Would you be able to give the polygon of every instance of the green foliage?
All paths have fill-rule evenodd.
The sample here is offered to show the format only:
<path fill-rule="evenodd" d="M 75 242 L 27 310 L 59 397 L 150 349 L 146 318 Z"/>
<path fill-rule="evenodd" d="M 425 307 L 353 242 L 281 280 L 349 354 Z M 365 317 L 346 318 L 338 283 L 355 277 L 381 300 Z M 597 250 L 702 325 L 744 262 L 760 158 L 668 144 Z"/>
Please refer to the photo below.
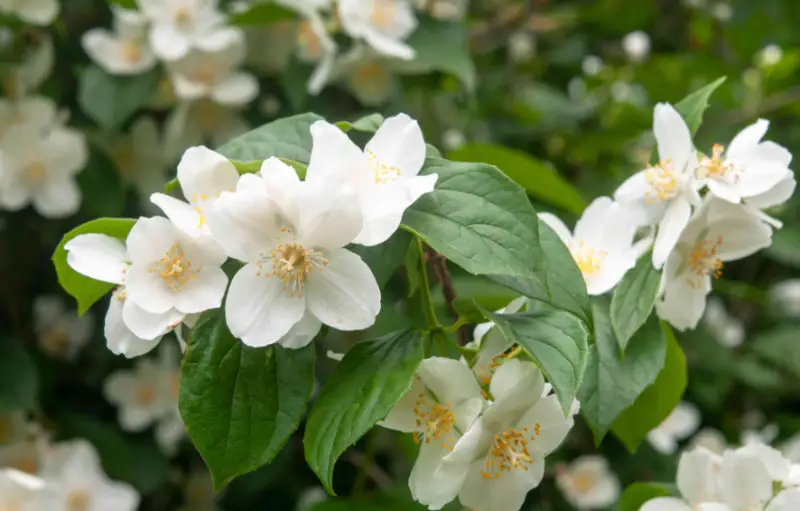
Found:
<path fill-rule="evenodd" d="M 336 123 L 336 126 L 346 133 L 352 130 L 364 132 L 373 133 L 383 124 L 384 118 L 381 114 L 375 113 L 360 118 L 352 122 L 346 121 L 340 121 Z"/>
<path fill-rule="evenodd" d="M 610 309 L 611 322 L 620 349 L 623 353 L 632 337 L 650 316 L 655 304 L 661 277 L 660 273 L 653 268 L 649 255 L 641 257 L 634 268 L 630 270 L 616 287 L 613 293 Z"/>
<path fill-rule="evenodd" d="M 689 127 L 690 131 L 693 135 L 697 132 L 702 122 L 704 112 L 708 107 L 709 98 L 717 88 L 725 82 L 726 77 L 722 77 L 699 89 L 685 97 L 685 98 L 675 105 L 676 110 L 680 113 Z"/>
<path fill-rule="evenodd" d="M 296 16 L 295 12 L 285 7 L 283 7 L 271 1 L 267 1 L 250 6 L 252 7 L 240 13 L 233 14 L 230 19 L 231 24 L 240 26 L 259 25 L 294 19 Z"/>
<path fill-rule="evenodd" d="M 595 444 L 599 445 L 614 422 L 626 409 L 633 405 L 642 394 L 655 380 L 664 366 L 667 352 L 667 341 L 657 319 L 653 315 L 633 337 L 633 343 L 622 357 L 609 314 L 608 299 L 596 299 L 594 303 L 593 312 L 595 341 L 591 349 L 585 377 L 579 395 L 581 406 L 581 413 L 594 433 Z"/>
<path fill-rule="evenodd" d="M 638 511 L 644 503 L 654 498 L 671 496 L 671 492 L 666 487 L 662 485 L 651 483 L 634 483 L 625 489 L 620 499 L 619 506 L 619 511 Z"/>
<path fill-rule="evenodd" d="M 577 215 L 581 213 L 588 204 L 579 192 L 552 168 L 543 162 L 525 153 L 516 150 L 493 144 L 481 143 L 473 143 L 448 154 L 448 157 L 458 161 L 484 162 L 496 166 L 535 198 L 549 205 L 563 209 Z"/>
<path fill-rule="evenodd" d="M 387 241 L 375 246 L 369 247 L 358 245 L 350 245 L 349 249 L 360 256 L 365 261 L 372 271 L 380 287 L 384 287 L 401 264 L 403 264 L 412 239 L 409 233 L 398 229 Z"/>
<path fill-rule="evenodd" d="M 312 124 L 322 118 L 314 114 L 306 113 L 271 122 L 238 137 L 218 148 L 218 152 L 231 159 L 242 161 L 264 160 L 274 156 L 308 164 L 312 142 L 309 129 Z"/>
<path fill-rule="evenodd" d="M 182 417 L 194 444 L 202 456 L 213 476 L 215 488 L 219 491 L 235 477 L 253 470 L 271 461 L 298 427 L 305 412 L 314 382 L 314 345 L 298 350 L 288 350 L 278 346 L 256 349 L 244 345 L 227 330 L 223 311 L 205 312 L 193 329 L 182 366 L 179 405 Z"/>
<path fill-rule="evenodd" d="M 407 42 L 416 52 L 414 63 L 457 77 L 468 91 L 472 92 L 476 85 L 476 73 L 475 66 L 470 55 L 469 44 L 469 32 L 465 24 L 437 20 L 423 16 L 420 20 L 419 28 L 411 36 Z"/>
<path fill-rule="evenodd" d="M 67 251 L 63 248 L 67 242 L 79 235 L 93 233 L 104 234 L 124 241 L 135 223 L 134 219 L 110 218 L 99 218 L 86 223 L 70 231 L 63 237 L 52 255 L 52 259 L 57 275 L 59 283 L 64 290 L 77 300 L 78 312 L 82 315 L 96 302 L 113 288 L 114 284 L 97 281 L 82 275 L 71 268 L 67 263 Z"/>
<path fill-rule="evenodd" d="M 39 386 L 38 372 L 35 364 L 28 353 L 18 341 L 2 337 L 0 341 L 0 414 L 9 412 L 31 410 L 35 408 L 38 400 Z"/>
<path fill-rule="evenodd" d="M 587 362 L 588 350 L 588 333 L 582 322 L 575 316 L 562 311 L 537 312 L 511 315 L 495 314 L 485 311 L 486 315 L 492 319 L 509 342 L 519 344 L 538 364 L 547 379 L 551 384 L 566 415 L 570 409 L 583 380 Z"/>
<path fill-rule="evenodd" d="M 774 233 L 772 245 L 766 249 L 767 255 L 779 262 L 788 266 L 796 268 L 800 268 L 800 229 L 792 226 L 784 226 L 782 229 Z"/>
<path fill-rule="evenodd" d="M 160 75 L 155 71 L 135 76 L 111 76 L 95 65 L 90 65 L 80 74 L 78 88 L 78 102 L 82 110 L 102 128 L 110 132 L 119 129 L 131 116 L 151 99 L 157 90 Z"/>
<path fill-rule="evenodd" d="M 119 6 L 126 9 L 137 9 L 136 0 L 108 0 L 108 2 Z"/>
<path fill-rule="evenodd" d="M 333 476 L 334 464 L 346 449 L 354 444 L 380 420 L 384 418 L 401 397 L 409 390 L 417 369 L 424 356 L 424 342 L 419 334 L 411 331 L 399 331 L 373 341 L 363 342 L 350 349 L 331 375 L 322 390 L 309 415 L 304 439 L 306 460 L 329 493 L 333 494 Z"/>
<path fill-rule="evenodd" d="M 756 353 L 776 366 L 784 369 L 788 371 L 796 378 L 800 378 L 800 343 L 798 343 L 798 329 L 794 326 L 786 326 L 762 332 L 752 337 L 749 342 Z"/>
<path fill-rule="evenodd" d="M 667 340 L 667 352 L 663 368 L 653 383 L 645 389 L 631 406 L 624 411 L 612 424 L 612 431 L 632 453 L 636 451 L 648 432 L 658 426 L 672 411 L 681 399 L 687 384 L 687 375 L 686 360 L 682 350 L 670 328 L 663 322 L 662 327 Z"/>

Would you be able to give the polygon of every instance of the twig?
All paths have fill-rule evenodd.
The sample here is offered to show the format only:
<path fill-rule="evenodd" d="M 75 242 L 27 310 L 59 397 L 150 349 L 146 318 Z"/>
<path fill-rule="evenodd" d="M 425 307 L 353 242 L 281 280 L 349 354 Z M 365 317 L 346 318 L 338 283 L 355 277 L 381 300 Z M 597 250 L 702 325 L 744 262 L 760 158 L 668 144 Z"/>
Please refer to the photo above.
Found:
<path fill-rule="evenodd" d="M 381 489 L 385 489 L 391 486 L 392 481 L 389 475 L 378 466 L 368 460 L 364 453 L 357 451 L 350 451 L 345 455 L 347 460 L 362 471 L 367 476 Z"/>
<path fill-rule="evenodd" d="M 745 108 L 732 111 L 720 117 L 719 122 L 726 124 L 734 124 L 742 122 L 755 117 L 760 117 L 769 113 L 800 102 L 800 86 L 795 86 L 765 99 L 760 102 L 757 107 L 751 109 Z"/>
<path fill-rule="evenodd" d="M 425 253 L 425 258 L 427 263 L 431 264 L 438 282 L 441 284 L 446 306 L 454 321 L 458 322 L 460 316 L 454 305 L 456 294 L 450 273 L 447 264 L 446 258 L 442 255 L 428 248 Z M 460 346 L 464 346 L 469 340 L 469 332 L 467 328 L 463 326 L 457 329 L 458 340 Z"/>

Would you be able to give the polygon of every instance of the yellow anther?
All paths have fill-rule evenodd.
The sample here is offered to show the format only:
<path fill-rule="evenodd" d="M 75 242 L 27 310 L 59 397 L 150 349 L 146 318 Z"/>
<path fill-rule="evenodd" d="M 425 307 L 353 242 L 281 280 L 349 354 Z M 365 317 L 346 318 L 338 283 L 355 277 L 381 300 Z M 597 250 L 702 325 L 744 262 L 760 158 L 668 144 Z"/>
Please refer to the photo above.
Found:
<path fill-rule="evenodd" d="M 688 279 L 689 287 L 696 288 L 701 286 L 704 279 L 708 277 L 719 278 L 722 274 L 723 263 L 718 255 L 718 251 L 723 242 L 721 235 L 716 241 L 704 240 L 697 242 L 693 248 L 688 251 L 687 256 L 691 275 Z"/>
<path fill-rule="evenodd" d="M 196 277 L 203 268 L 199 265 L 193 267 L 191 261 L 186 256 L 180 244 L 176 241 L 160 260 L 147 269 L 150 273 L 154 272 L 158 273 L 169 288 L 176 292 L 180 292 L 183 286 Z"/>
<path fill-rule="evenodd" d="M 701 179 L 710 178 L 725 178 L 732 177 L 734 181 L 738 180 L 735 167 L 732 163 L 726 163 L 723 158 L 725 147 L 719 144 L 715 144 L 712 149 L 712 157 L 706 157 L 701 161 L 697 171 L 697 177 Z"/>
<path fill-rule="evenodd" d="M 540 427 L 538 423 L 532 436 L 527 427 L 520 430 L 512 428 L 502 433 L 495 434 L 493 444 L 485 459 L 482 475 L 486 479 L 496 479 L 501 477 L 504 472 L 509 472 L 513 470 L 522 470 L 527 471 L 533 459 L 529 451 L 529 442 L 534 440 L 540 433 Z"/>
<path fill-rule="evenodd" d="M 25 174 L 30 182 L 36 184 L 40 184 L 45 180 L 46 174 L 46 168 L 42 162 L 38 160 L 34 160 L 25 165 Z"/>
<path fill-rule="evenodd" d="M 271 272 L 267 271 L 263 274 L 268 278 L 274 276 L 278 277 L 283 283 L 282 291 L 287 292 L 293 297 L 302 298 L 305 285 L 310 279 L 314 270 L 322 272 L 329 261 L 319 253 L 312 249 L 308 249 L 297 242 L 283 243 L 275 249 L 267 258 L 263 253 L 259 254 L 259 260 L 255 263 L 258 269 L 256 275 L 262 275 L 264 262 L 271 262 L 272 266 Z M 284 227 L 281 231 L 291 234 L 291 229 Z"/>
<path fill-rule="evenodd" d="M 388 166 L 382 163 L 376 154 L 372 150 L 368 149 L 366 151 L 370 168 L 374 175 L 374 183 L 383 184 L 395 181 L 401 176 L 401 172 L 400 168 L 393 166 Z"/>
<path fill-rule="evenodd" d="M 388 30 L 392 28 L 397 15 L 398 7 L 396 0 L 374 0 L 372 10 L 370 17 L 371 22 L 378 27 L 384 30 Z"/>
<path fill-rule="evenodd" d="M 455 438 L 453 434 L 455 422 L 455 417 L 451 403 L 443 404 L 430 400 L 425 394 L 419 394 L 413 411 L 416 417 L 417 430 L 413 437 L 415 443 L 419 444 L 423 442 L 429 444 L 433 442 L 441 445 L 443 449 L 453 450 L 455 443 Z"/>
<path fill-rule="evenodd" d="M 654 204 L 663 201 L 669 200 L 677 196 L 679 192 L 679 181 L 678 176 L 674 170 L 671 160 L 666 159 L 651 167 L 645 171 L 645 180 L 650 186 L 650 191 L 645 194 L 645 202 L 648 204 Z"/>
<path fill-rule="evenodd" d="M 583 241 L 579 241 L 576 246 L 573 242 L 567 245 L 578 267 L 585 278 L 590 278 L 600 271 L 602 263 L 608 252 L 595 250 L 595 249 L 586 245 Z"/>

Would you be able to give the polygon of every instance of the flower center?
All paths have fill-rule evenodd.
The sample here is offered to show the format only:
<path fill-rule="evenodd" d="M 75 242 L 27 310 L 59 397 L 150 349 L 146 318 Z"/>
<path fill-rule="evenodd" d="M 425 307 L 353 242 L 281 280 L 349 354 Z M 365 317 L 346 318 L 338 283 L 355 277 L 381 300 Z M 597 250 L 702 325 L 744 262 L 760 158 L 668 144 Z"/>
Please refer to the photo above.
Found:
<path fill-rule="evenodd" d="M 67 499 L 67 511 L 87 511 L 90 509 L 91 497 L 87 491 L 83 490 L 77 490 L 68 494 Z"/>
<path fill-rule="evenodd" d="M 645 194 L 645 204 L 652 204 L 671 199 L 678 195 L 678 177 L 674 171 L 671 161 L 667 159 L 650 168 L 645 171 L 645 179 L 651 190 Z"/>
<path fill-rule="evenodd" d="M 195 103 L 194 116 L 201 127 L 207 129 L 214 129 L 219 123 L 220 117 L 219 108 L 213 103 L 209 101 L 202 102 Z"/>
<path fill-rule="evenodd" d="M 128 63 L 133 64 L 138 62 L 142 59 L 143 55 L 142 47 L 140 42 L 135 40 L 126 40 L 122 42 L 121 51 L 121 55 L 123 60 Z"/>
<path fill-rule="evenodd" d="M 45 331 L 42 337 L 42 347 L 52 356 L 63 356 L 67 353 L 70 343 L 68 332 L 64 326 L 60 324 L 56 324 Z"/>
<path fill-rule="evenodd" d="M 720 236 L 716 241 L 704 240 L 697 242 L 693 248 L 689 250 L 687 254 L 691 275 L 688 280 L 690 287 L 695 288 L 701 286 L 704 279 L 709 277 L 718 278 L 722 275 L 722 270 L 723 264 L 717 253 L 719 248 L 722 244 L 723 238 Z"/>
<path fill-rule="evenodd" d="M 175 242 L 171 247 L 159 261 L 154 263 L 148 270 L 148 272 L 155 272 L 159 274 L 167 286 L 175 292 L 180 292 L 183 286 L 198 275 L 202 269 L 202 265 L 196 265 L 193 269 L 191 261 L 186 256 L 179 242 Z"/>
<path fill-rule="evenodd" d="M 38 461 L 35 456 L 29 455 L 24 455 L 14 461 L 12 467 L 22 472 L 33 475 L 36 475 L 39 470 L 39 465 Z"/>
<path fill-rule="evenodd" d="M 484 479 L 499 479 L 504 471 L 523 470 L 527 471 L 529 466 L 533 461 L 528 448 L 529 441 L 535 440 L 540 432 L 540 427 L 537 423 L 535 434 L 528 437 L 528 428 L 524 428 L 520 431 L 512 428 L 502 433 L 495 434 L 493 444 L 485 460 L 482 475 Z"/>
<path fill-rule="evenodd" d="M 298 44 L 302 52 L 303 57 L 310 60 L 318 60 L 321 55 L 321 44 L 320 39 L 316 32 L 313 29 L 311 22 L 309 20 L 300 21 L 298 28 Z"/>
<path fill-rule="evenodd" d="M 150 384 L 144 384 L 138 386 L 135 391 L 134 399 L 136 404 L 140 406 L 146 406 L 150 405 L 155 401 L 156 397 L 156 392 L 154 387 Z"/>
<path fill-rule="evenodd" d="M 185 6 L 182 6 L 174 12 L 174 23 L 181 27 L 186 27 L 192 20 L 192 13 L 189 8 Z"/>
<path fill-rule="evenodd" d="M 264 253 L 259 253 L 259 261 L 255 263 L 258 268 L 256 275 L 260 276 L 264 272 L 265 277 L 269 278 L 275 276 L 284 282 L 282 290 L 289 293 L 293 297 L 302 298 L 304 287 L 311 277 L 311 273 L 315 269 L 322 272 L 329 262 L 322 254 L 295 242 L 288 242 L 280 245 L 267 258 Z M 264 262 L 271 262 L 272 266 L 271 272 L 263 269 Z M 286 233 L 291 233 L 290 229 L 285 227 L 281 230 Z"/>
<path fill-rule="evenodd" d="M 583 494 L 587 493 L 594 487 L 595 483 L 594 479 L 590 476 L 586 474 L 578 474 L 573 477 L 573 486 L 576 492 Z"/>
<path fill-rule="evenodd" d="M 382 163 L 381 162 L 376 154 L 371 149 L 366 149 L 370 169 L 373 173 L 374 177 L 374 182 L 377 184 L 384 184 L 395 181 L 400 177 L 401 171 L 398 167 L 392 166 L 388 166 Z"/>
<path fill-rule="evenodd" d="M 43 182 L 45 178 L 46 170 L 45 166 L 40 160 L 35 160 L 28 163 L 25 167 L 25 173 L 29 181 L 33 184 L 39 184 Z"/>
<path fill-rule="evenodd" d="M 209 63 L 202 63 L 198 68 L 196 72 L 196 80 L 210 86 L 215 82 L 216 76 L 216 71 L 214 68 L 214 66 Z"/>
<path fill-rule="evenodd" d="M 453 435 L 455 420 L 455 416 L 450 403 L 444 405 L 439 403 L 430 401 L 424 394 L 419 394 L 413 410 L 416 417 L 417 430 L 413 437 L 414 442 L 419 444 L 423 441 L 429 445 L 432 441 L 440 444 L 443 449 L 453 450 L 455 442 L 455 438 Z"/>
<path fill-rule="evenodd" d="M 734 163 L 726 163 L 722 156 L 725 149 L 721 144 L 715 144 L 712 149 L 712 157 L 706 157 L 701 161 L 697 170 L 697 177 L 700 179 L 710 178 L 715 179 L 731 178 L 735 181 L 739 180 Z"/>
<path fill-rule="evenodd" d="M 397 12 L 397 5 L 395 0 L 374 0 L 372 11 L 370 17 L 371 22 L 378 27 L 384 30 L 388 30 L 392 28 Z"/>
<path fill-rule="evenodd" d="M 599 251 L 586 245 L 583 241 L 578 241 L 577 247 L 570 243 L 568 247 L 578 267 L 585 278 L 591 278 L 599 272 L 603 261 L 608 254 L 604 251 Z"/>

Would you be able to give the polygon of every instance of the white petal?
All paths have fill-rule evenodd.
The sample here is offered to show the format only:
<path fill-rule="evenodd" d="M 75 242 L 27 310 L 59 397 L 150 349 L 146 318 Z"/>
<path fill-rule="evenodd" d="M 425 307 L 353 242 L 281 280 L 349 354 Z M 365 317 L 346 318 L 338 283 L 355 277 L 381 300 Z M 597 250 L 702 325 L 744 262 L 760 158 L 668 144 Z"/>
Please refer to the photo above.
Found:
<path fill-rule="evenodd" d="M 146 311 L 155 314 L 163 314 L 174 308 L 177 300 L 177 293 L 168 287 L 158 272 L 150 272 L 148 264 L 133 264 L 128 271 L 128 278 L 126 282 L 126 288 L 127 300 L 131 300 Z"/>
<path fill-rule="evenodd" d="M 256 265 L 247 264 L 232 279 L 225 305 L 227 323 L 232 333 L 250 347 L 263 347 L 277 342 L 285 335 L 303 318 L 306 306 L 303 299 L 283 291 L 284 283 L 276 276 L 266 276 L 269 272 L 262 273 Z"/>
<path fill-rule="evenodd" d="M 218 267 L 205 267 L 185 284 L 177 294 L 175 308 L 184 314 L 193 314 L 220 307 L 228 283 L 228 279 L 224 271 Z"/>
<path fill-rule="evenodd" d="M 609 224 L 615 216 L 615 211 L 614 202 L 608 197 L 598 197 L 585 209 L 576 224 L 574 231 L 574 238 L 587 244 L 591 247 L 596 247 L 603 246 L 605 233 Z"/>
<path fill-rule="evenodd" d="M 736 204 L 741 203 L 741 193 L 740 189 L 736 184 L 714 179 L 705 180 L 705 183 L 708 187 L 709 191 L 715 196 L 723 200 Z"/>
<path fill-rule="evenodd" d="M 696 448 L 691 451 L 683 453 L 680 458 L 677 474 L 677 485 L 682 496 L 690 502 L 695 503 L 715 500 L 719 497 L 716 479 L 716 474 L 721 463 L 721 457 L 703 448 Z"/>
<path fill-rule="evenodd" d="M 772 480 L 777 481 L 784 481 L 789 477 L 791 469 L 791 462 L 783 456 L 781 452 L 765 444 L 757 442 L 747 444 L 739 450 L 741 452 L 752 453 L 758 457 L 768 472 Z"/>
<path fill-rule="evenodd" d="M 320 331 L 322 324 L 307 308 L 302 319 L 283 337 L 278 342 L 282 347 L 290 349 L 299 349 L 304 347 L 311 343 L 315 337 Z"/>
<path fill-rule="evenodd" d="M 333 180 L 319 178 L 312 182 L 303 183 L 300 191 L 295 198 L 296 205 L 300 213 L 298 228 L 298 238 L 305 246 L 329 249 L 338 249 L 352 242 L 362 229 L 363 219 L 357 196 L 350 185 L 344 186 Z"/>
<path fill-rule="evenodd" d="M 617 189 L 614 194 L 614 199 L 618 201 L 625 202 L 640 201 L 644 199 L 651 190 L 651 188 L 646 179 L 646 171 L 640 171 L 625 180 Z"/>
<path fill-rule="evenodd" d="M 663 298 L 656 303 L 656 310 L 659 317 L 667 321 L 678 330 L 694 329 L 702 317 L 705 307 L 706 297 L 710 291 L 711 284 L 708 277 L 701 279 L 700 285 L 690 286 L 687 280 L 688 274 L 675 279 L 667 281 Z"/>
<path fill-rule="evenodd" d="M 364 219 L 363 227 L 353 242 L 371 247 L 385 241 L 398 229 L 405 211 L 412 203 L 404 186 L 399 183 L 389 183 L 378 186 L 374 186 L 360 193 L 360 198 Z"/>
<path fill-rule="evenodd" d="M 496 402 L 514 399 L 518 389 L 524 384 L 529 390 L 524 393 L 523 407 L 528 408 L 534 405 L 542 395 L 544 387 L 544 378 L 540 370 L 533 362 L 522 362 L 517 359 L 513 359 L 501 365 L 496 371 L 490 385 L 490 391 Z"/>
<path fill-rule="evenodd" d="M 459 495 L 459 501 L 465 507 L 473 511 L 520 511 L 528 492 L 539 485 L 544 475 L 544 458 L 534 457 L 533 462 L 527 466 L 528 470 L 514 469 L 500 473 L 500 477 L 492 479 L 485 479 L 482 474 L 484 467 L 484 460 L 476 461 L 470 469 Z"/>
<path fill-rule="evenodd" d="M 659 269 L 663 266 L 670 254 L 674 249 L 681 235 L 690 221 L 691 215 L 691 207 L 688 202 L 679 197 L 670 202 L 662 219 L 659 224 L 652 255 L 652 261 L 655 268 Z"/>
<path fill-rule="evenodd" d="M 734 185 L 738 190 L 741 197 L 748 197 L 765 193 L 784 180 L 793 179 L 794 175 L 790 169 L 780 163 L 761 160 L 750 164 L 746 164 L 745 170 L 738 176 L 738 180 Z"/>
<path fill-rule="evenodd" d="M 762 209 L 773 207 L 787 202 L 793 196 L 797 184 L 794 176 L 789 176 L 783 180 L 769 190 L 760 194 L 748 197 L 745 202 L 749 205 Z"/>
<path fill-rule="evenodd" d="M 690 131 L 680 114 L 670 105 L 666 103 L 658 103 L 654 111 L 654 134 L 657 141 L 660 160 L 670 159 L 677 171 L 683 171 L 693 151 L 693 146 Z"/>
<path fill-rule="evenodd" d="M 150 34 L 150 43 L 153 51 L 159 59 L 170 61 L 174 61 L 182 58 L 188 54 L 191 44 L 187 37 L 179 31 L 172 25 L 164 23 L 157 23 L 152 28 Z"/>
<path fill-rule="evenodd" d="M 755 149 L 768 130 L 769 122 L 763 119 L 759 120 L 745 128 L 736 135 L 731 142 L 728 147 L 726 156 L 731 159 L 739 159 Z"/>
<path fill-rule="evenodd" d="M 379 423 L 382 427 L 396 431 L 407 433 L 415 432 L 418 428 L 416 421 L 418 417 L 415 411 L 420 394 L 424 394 L 427 390 L 425 386 L 419 378 L 414 378 L 411 387 L 395 405 L 387 416 Z"/>
<path fill-rule="evenodd" d="M 202 234 L 202 228 L 205 222 L 205 216 L 200 213 L 193 207 L 187 203 L 162 193 L 155 193 L 150 196 L 151 202 L 162 210 L 162 211 L 170 220 L 175 226 L 191 236 L 198 236 Z"/>
<path fill-rule="evenodd" d="M 528 427 L 528 433 L 535 438 L 529 444 L 530 453 L 536 453 L 534 457 L 543 457 L 548 455 L 560 445 L 574 424 L 574 418 L 565 416 L 556 396 L 552 394 L 541 399 L 529 410 L 524 414 L 517 424 L 517 430 L 523 430 Z"/>
<path fill-rule="evenodd" d="M 134 358 L 145 354 L 152 350 L 160 341 L 162 337 L 158 336 L 151 340 L 147 340 L 137 336 L 127 327 L 123 321 L 123 300 L 119 299 L 116 292 L 111 298 L 105 319 L 104 332 L 106 339 L 108 349 L 116 355 L 122 355 L 128 358 Z"/>
<path fill-rule="evenodd" d="M 373 48 L 381 54 L 397 58 L 403 60 L 413 60 L 416 54 L 415 50 L 403 42 L 392 38 L 368 26 L 363 32 L 363 36 L 366 42 Z"/>
<path fill-rule="evenodd" d="M 355 254 L 345 249 L 339 249 L 328 252 L 327 257 L 329 264 L 321 271 L 313 271 L 306 285 L 307 306 L 320 321 L 334 328 L 345 331 L 365 329 L 373 324 L 381 306 L 380 300 L 381 296 L 376 280 L 369 267 Z"/>
<path fill-rule="evenodd" d="M 482 397 L 481 390 L 468 366 L 457 360 L 440 357 L 433 357 L 423 360 L 417 371 L 419 377 L 441 404 L 456 403 L 469 399 Z"/>
<path fill-rule="evenodd" d="M 306 176 L 306 181 L 312 181 L 322 176 L 332 176 L 349 182 L 357 186 L 361 186 L 374 180 L 369 168 L 367 158 L 360 148 L 348 138 L 346 134 L 337 127 L 325 121 L 316 121 L 310 128 L 313 144 Z"/>
<path fill-rule="evenodd" d="M 183 314 L 172 308 L 163 313 L 152 313 L 142 308 L 130 299 L 126 299 L 122 307 L 122 318 L 126 327 L 137 337 L 146 341 L 150 341 L 159 338 L 172 329 L 185 318 Z"/>
<path fill-rule="evenodd" d="M 215 85 L 212 92 L 211 96 L 213 100 L 222 105 L 231 106 L 241 106 L 246 104 L 253 100 L 258 94 L 259 86 L 258 82 L 253 75 L 243 72 L 238 72 L 230 75 Z"/>
<path fill-rule="evenodd" d="M 213 212 L 208 218 L 208 222 L 211 233 L 229 256 L 242 261 L 255 261 L 259 259 L 261 254 L 266 254 L 275 247 L 275 239 L 283 222 L 282 218 L 278 215 L 277 206 L 264 195 L 250 192 L 238 192 L 232 194 L 226 192 L 214 203 Z"/>
<path fill-rule="evenodd" d="M 722 261 L 728 261 L 737 260 L 748 256 L 770 245 L 772 237 L 772 229 L 767 225 L 753 217 L 754 218 L 732 219 L 713 224 L 709 228 L 709 239 L 717 235 L 723 240 L 718 250 L 718 255 Z"/>
<path fill-rule="evenodd" d="M 131 262 L 139 264 L 148 264 L 158 260 L 170 249 L 176 238 L 176 232 L 169 220 L 162 217 L 145 218 L 141 217 L 130 231 L 126 240 L 126 246 Z"/>
<path fill-rule="evenodd" d="M 773 483 L 766 469 L 761 462 L 758 456 L 750 453 L 733 451 L 728 451 L 723 456 L 721 479 L 723 495 L 727 504 L 735 509 L 761 509 L 772 496 L 772 487 Z"/>
<path fill-rule="evenodd" d="M 568 227 L 557 217 L 549 213 L 538 213 L 538 218 L 546 224 L 557 234 L 563 243 L 568 244 L 573 243 L 573 237 Z"/>
<path fill-rule="evenodd" d="M 34 24 L 43 25 L 50 24 L 56 17 L 59 11 L 59 5 L 57 0 L 30 0 L 17 4 L 17 13 L 21 20 Z"/>
<path fill-rule="evenodd" d="M 418 175 L 425 160 L 426 152 L 426 146 L 422 132 L 417 122 L 405 114 L 399 114 L 385 120 L 373 137 L 367 144 L 365 151 L 369 156 L 373 166 L 379 167 L 383 165 L 399 169 L 400 180 Z"/>
<path fill-rule="evenodd" d="M 239 189 L 246 186 L 260 190 L 276 202 L 280 209 L 287 218 L 297 219 L 300 215 L 300 209 L 295 198 L 301 190 L 308 189 L 308 185 L 302 185 L 297 173 L 293 168 L 276 157 L 271 157 L 263 162 L 259 173 L 260 177 L 260 184 L 256 185 L 254 180 L 250 185 L 242 183 L 246 177 L 255 178 L 255 176 L 243 175 L 239 181 Z M 325 180 L 326 183 L 331 181 Z"/>
<path fill-rule="evenodd" d="M 769 504 L 766 509 L 766 511 L 792 511 L 800 509 L 800 489 L 792 488 L 783 491 L 776 496 Z"/>
<path fill-rule="evenodd" d="M 602 262 L 598 271 L 590 275 L 586 274 L 587 293 L 592 296 L 596 296 L 606 293 L 619 283 L 627 272 L 636 265 L 635 253 L 629 250 L 626 254 L 609 253 Z"/>
<path fill-rule="evenodd" d="M 233 164 L 224 156 L 203 146 L 188 148 L 184 153 L 178 165 L 177 175 L 184 195 L 190 203 L 199 204 L 206 200 L 215 198 L 224 191 L 235 191 L 239 175 Z"/>
<path fill-rule="evenodd" d="M 66 176 L 59 176 L 49 178 L 34 192 L 32 200 L 34 207 L 39 214 L 46 218 L 62 218 L 73 214 L 77 212 L 80 206 L 81 198 L 81 192 L 73 178 Z"/>
<path fill-rule="evenodd" d="M 648 501 L 643 504 L 639 511 L 693 511 L 691 507 L 680 499 L 672 497 L 659 497 Z"/>
<path fill-rule="evenodd" d="M 450 453 L 450 449 L 437 442 L 426 443 L 422 442 L 418 457 L 415 462 L 409 478 L 409 486 L 414 500 L 433 510 L 440 509 L 456 498 L 467 473 L 468 466 L 466 464 L 462 470 L 440 470 L 443 457 Z"/>
<path fill-rule="evenodd" d="M 64 248 L 68 251 L 67 260 L 70 267 L 76 271 L 93 279 L 111 283 L 120 284 L 124 283 L 125 275 L 128 265 L 128 257 L 125 246 L 121 240 L 102 234 L 86 234 L 77 236 L 65 244 Z"/>

